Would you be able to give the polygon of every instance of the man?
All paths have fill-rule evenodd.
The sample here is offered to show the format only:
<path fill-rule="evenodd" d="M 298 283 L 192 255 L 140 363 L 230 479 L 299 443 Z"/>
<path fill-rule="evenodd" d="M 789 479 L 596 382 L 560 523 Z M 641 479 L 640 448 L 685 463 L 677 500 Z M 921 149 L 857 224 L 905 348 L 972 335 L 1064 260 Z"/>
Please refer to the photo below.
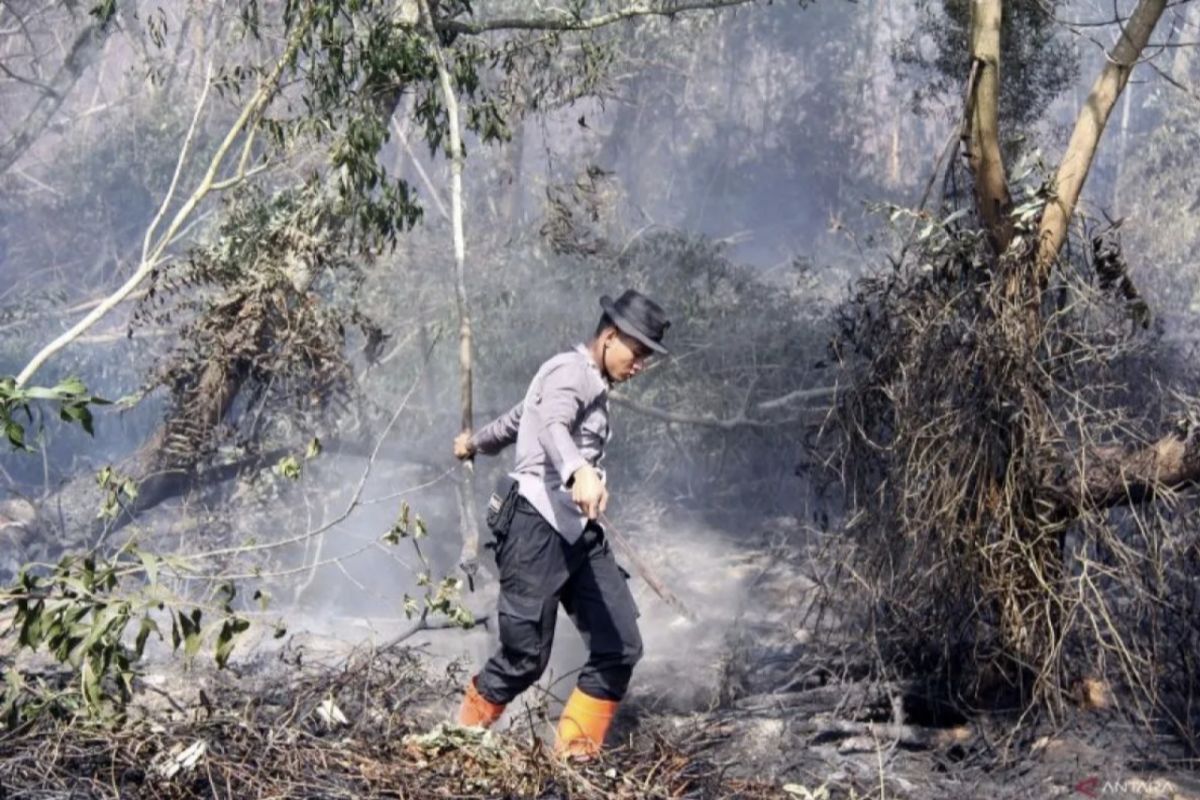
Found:
<path fill-rule="evenodd" d="M 667 353 L 661 341 L 669 324 L 661 307 L 637 291 L 628 290 L 615 302 L 606 295 L 599 300 L 604 313 L 591 340 L 542 364 L 521 403 L 473 435 L 465 431 L 454 440 L 454 454 L 459 458 L 495 454 L 515 442 L 516 463 L 507 492 L 498 492 L 489 504 L 488 523 L 496 538 L 495 550 L 501 585 L 498 606 L 500 648 L 468 684 L 459 715 L 460 724 L 488 727 L 498 719 L 506 705 L 541 676 L 549 660 L 558 607 L 561 603 L 581 634 L 590 654 L 562 714 L 557 732 L 556 753 L 589 756 L 598 752 L 642 650 L 634 600 L 596 519 L 606 508 L 608 493 L 600 464 L 609 435 L 607 394 L 610 386 L 636 376 L 653 353 Z"/>

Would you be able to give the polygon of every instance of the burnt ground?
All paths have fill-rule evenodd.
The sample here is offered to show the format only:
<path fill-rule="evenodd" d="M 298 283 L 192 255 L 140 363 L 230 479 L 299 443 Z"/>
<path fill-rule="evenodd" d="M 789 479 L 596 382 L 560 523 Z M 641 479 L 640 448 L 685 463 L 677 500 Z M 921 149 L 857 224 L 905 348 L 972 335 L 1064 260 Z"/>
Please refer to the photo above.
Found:
<path fill-rule="evenodd" d="M 866 635 L 817 601 L 828 579 L 826 549 L 837 544 L 782 516 L 758 522 L 749 531 L 672 513 L 669 532 L 662 523 L 667 509 L 648 503 L 629 510 L 621 523 L 645 559 L 697 617 L 686 621 L 634 578 L 647 648 L 604 758 L 592 764 L 561 765 L 546 753 L 559 703 L 568 691 L 583 650 L 564 619 L 547 678 L 508 712 L 494 735 L 482 740 L 440 725 L 453 713 L 463 679 L 493 645 L 488 631 L 432 630 L 389 645 L 408 623 L 399 618 L 324 617 L 274 643 L 265 628 L 259 641 L 240 643 L 231 670 L 219 673 L 200 663 L 184 671 L 177 660 L 161 657 L 146 669 L 125 725 L 115 731 L 51 720 L 0 740 L 0 798 L 171 797 L 589 797 L 1200 798 L 1200 779 L 1170 760 L 1171 746 L 1126 723 L 1117 711 L 1077 710 L 1056 725 L 1028 720 L 1020 736 L 1010 735 L 1017 718 L 992 712 L 967 714 L 931 700 L 931 692 L 910 679 L 881 680 L 879 670 L 861 661 Z M 486 594 L 472 601 L 486 609 Z"/>

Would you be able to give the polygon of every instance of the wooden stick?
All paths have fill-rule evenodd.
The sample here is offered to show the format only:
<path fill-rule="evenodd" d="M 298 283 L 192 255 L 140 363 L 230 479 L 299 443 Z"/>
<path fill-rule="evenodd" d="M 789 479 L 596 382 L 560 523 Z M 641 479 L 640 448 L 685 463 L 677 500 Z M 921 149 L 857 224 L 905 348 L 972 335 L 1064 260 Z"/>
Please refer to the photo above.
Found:
<path fill-rule="evenodd" d="M 447 113 L 449 152 L 451 171 L 451 217 L 455 266 L 455 293 L 460 335 L 459 358 L 461 429 L 470 432 L 473 428 L 472 389 L 472 330 L 465 284 L 465 241 L 463 225 L 462 179 L 464 160 L 459 123 L 459 109 L 448 66 L 442 52 L 428 0 L 420 0 L 420 11 L 428 37 L 428 43 L 437 68 L 443 100 Z M 473 591 L 478 567 L 479 529 L 474 511 L 474 467 L 472 458 L 462 461 L 462 479 L 458 485 L 458 498 L 460 510 L 460 528 L 463 544 L 459 565 L 467 578 L 469 589 Z"/>
<path fill-rule="evenodd" d="M 690 621 L 696 621 L 696 617 L 691 611 L 663 582 L 654 572 L 637 554 L 627 539 L 615 529 L 605 515 L 601 513 L 600 518 L 607 536 L 629 561 L 635 571 L 651 588 L 657 595 L 681 616 Z"/>

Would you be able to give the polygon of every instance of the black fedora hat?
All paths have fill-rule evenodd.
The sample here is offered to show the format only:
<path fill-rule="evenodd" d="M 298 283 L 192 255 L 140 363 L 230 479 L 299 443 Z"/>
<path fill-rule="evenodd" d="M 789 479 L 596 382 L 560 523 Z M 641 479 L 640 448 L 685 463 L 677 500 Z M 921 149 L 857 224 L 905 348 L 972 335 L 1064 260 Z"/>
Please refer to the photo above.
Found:
<path fill-rule="evenodd" d="M 670 324 L 660 306 L 636 290 L 630 289 L 623 293 L 615 302 L 607 295 L 600 297 L 600 305 L 619 330 L 631 336 L 656 352 L 664 354 L 670 352 L 661 343 L 662 338 Z"/>

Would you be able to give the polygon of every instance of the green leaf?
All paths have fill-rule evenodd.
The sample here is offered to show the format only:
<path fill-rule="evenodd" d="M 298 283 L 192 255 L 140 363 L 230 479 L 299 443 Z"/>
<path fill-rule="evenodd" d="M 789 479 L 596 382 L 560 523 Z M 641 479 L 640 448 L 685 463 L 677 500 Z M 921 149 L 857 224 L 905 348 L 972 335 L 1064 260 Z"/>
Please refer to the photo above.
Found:
<path fill-rule="evenodd" d="M 99 21 L 101 25 L 105 25 L 115 16 L 116 10 L 116 0 L 101 0 L 91 7 L 89 13 Z"/>
<path fill-rule="evenodd" d="M 231 603 L 236 596 L 237 591 L 235 585 L 230 581 L 225 581 L 216 589 L 216 599 L 226 613 L 232 613 Z"/>
<path fill-rule="evenodd" d="M 317 457 L 321 453 L 323 448 L 319 438 L 314 437 L 309 443 L 306 450 L 305 457 L 306 460 L 310 460 Z"/>
<path fill-rule="evenodd" d="M 85 703 L 93 712 L 97 712 L 101 707 L 102 695 L 100 683 L 100 677 L 95 670 L 90 659 L 85 659 L 81 665 L 81 688 Z"/>
<path fill-rule="evenodd" d="M 451 622 L 457 626 L 466 629 L 472 628 L 475 624 L 475 620 L 472 613 L 463 606 L 457 605 L 452 607 L 448 615 Z"/>
<path fill-rule="evenodd" d="M 85 406 L 77 406 L 78 412 L 78 420 L 81 426 L 90 436 L 94 436 L 93 416 L 90 410 Z"/>
<path fill-rule="evenodd" d="M 270 593 L 260 589 L 256 589 L 252 597 L 258 603 L 260 610 L 265 611 L 269 604 L 271 597 Z"/>
<path fill-rule="evenodd" d="M 192 610 L 191 614 L 187 615 L 181 611 L 177 615 L 180 630 L 182 637 L 185 658 L 193 658 L 199 651 L 202 639 L 201 634 L 201 622 L 202 612 L 198 608 Z"/>
<path fill-rule="evenodd" d="M 5 434 L 12 446 L 17 449 L 24 450 L 28 449 L 25 443 L 23 427 L 18 423 L 12 420 L 8 420 L 5 425 Z"/>
<path fill-rule="evenodd" d="M 5 683 L 10 689 L 21 690 L 25 688 L 25 681 L 21 673 L 14 668 L 10 668 L 4 672 L 4 679 Z"/>
<path fill-rule="evenodd" d="M 244 619 L 233 617 L 223 623 L 218 637 L 215 652 L 215 660 L 219 668 L 225 668 L 232 651 L 236 637 L 250 627 L 250 622 Z"/>
<path fill-rule="evenodd" d="M 160 642 L 163 637 L 155 621 L 148 614 L 142 617 L 135 643 L 135 653 L 138 660 L 143 656 L 145 645 L 149 635 L 153 632 L 159 636 Z"/>
<path fill-rule="evenodd" d="M 27 606 L 21 609 L 22 616 L 21 627 L 18 637 L 19 645 L 35 651 L 41 644 L 44 638 L 43 621 L 44 602 L 39 600 L 31 606 Z"/>
<path fill-rule="evenodd" d="M 89 651 L 106 636 L 109 630 L 109 624 L 113 617 L 113 610 L 107 607 L 99 609 L 93 617 L 92 625 L 86 636 L 81 643 L 81 649 L 85 652 Z"/>
<path fill-rule="evenodd" d="M 301 467 L 295 456 L 284 456 L 276 465 L 275 470 L 281 476 L 291 480 L 298 480 L 301 475 Z"/>
<path fill-rule="evenodd" d="M 114 519 L 117 515 L 119 510 L 119 504 L 115 493 L 110 493 L 104 500 L 97 514 L 98 518 L 110 520 Z"/>
<path fill-rule="evenodd" d="M 52 391 L 56 392 L 59 396 L 66 395 L 85 395 L 87 391 L 85 386 L 81 379 L 77 377 L 69 377 L 55 386 Z"/>
<path fill-rule="evenodd" d="M 146 573 L 149 584 L 154 586 L 157 582 L 159 561 L 155 555 L 139 550 L 138 555 L 142 563 Z"/>

